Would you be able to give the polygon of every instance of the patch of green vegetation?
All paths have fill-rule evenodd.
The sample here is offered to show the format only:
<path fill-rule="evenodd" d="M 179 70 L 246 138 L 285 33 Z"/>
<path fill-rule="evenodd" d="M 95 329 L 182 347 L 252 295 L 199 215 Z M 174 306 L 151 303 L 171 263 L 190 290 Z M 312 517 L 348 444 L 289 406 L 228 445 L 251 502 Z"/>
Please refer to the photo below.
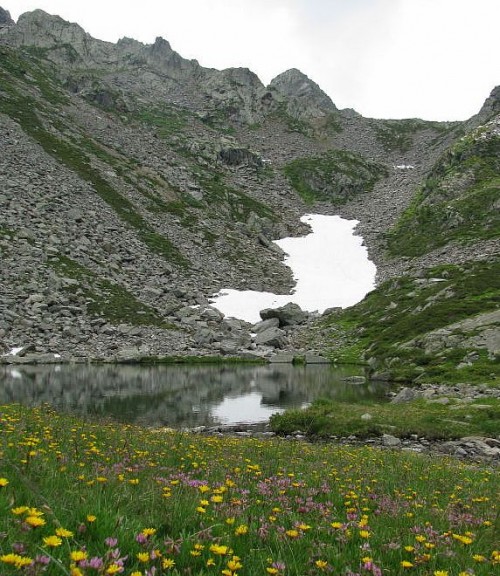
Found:
<path fill-rule="evenodd" d="M 445 132 L 450 129 L 449 123 L 443 123 L 428 121 L 417 119 L 404 119 L 400 120 L 372 120 L 372 127 L 376 135 L 377 140 L 381 143 L 386 152 L 397 151 L 404 153 L 411 149 L 413 145 L 413 137 L 419 131 L 428 129 L 432 129 L 440 134 Z"/>
<path fill-rule="evenodd" d="M 333 435 L 343 437 L 355 435 L 359 438 L 364 438 L 380 436 L 385 433 L 405 438 L 414 434 L 431 440 L 442 439 L 453 439 L 473 435 L 496 437 L 500 432 L 500 400 L 491 398 L 487 401 L 488 408 L 475 408 L 476 404 L 485 405 L 484 400 L 466 404 L 451 401 L 448 405 L 421 400 L 404 403 L 387 403 L 383 404 L 363 403 L 349 404 L 327 400 L 320 400 L 304 410 L 292 410 L 273 415 L 270 420 L 271 429 L 280 434 L 289 434 L 299 429 L 307 435 L 325 437 Z M 362 414 L 370 414 L 371 419 L 362 419 Z"/>
<path fill-rule="evenodd" d="M 338 349 L 330 348 L 326 354 L 340 362 L 349 355 L 375 359 L 379 369 L 387 370 L 396 379 L 409 381 L 418 377 L 423 381 L 457 382 L 465 379 L 469 381 L 494 383 L 499 359 L 492 359 L 483 351 L 479 351 L 478 358 L 469 366 L 457 371 L 456 367 L 470 351 L 462 348 L 456 344 L 452 347 L 426 353 L 421 343 L 426 334 L 482 313 L 496 310 L 500 304 L 500 262 L 476 262 L 460 266 L 447 265 L 429 269 L 422 278 L 404 277 L 387 281 L 366 296 L 362 302 L 337 314 L 333 314 L 319 324 L 318 331 L 332 330 L 332 341 L 336 330 L 344 334 L 343 342 L 348 341 Z"/>
<path fill-rule="evenodd" d="M 149 325 L 169 329 L 176 327 L 164 321 L 154 309 L 136 299 L 133 295 L 120 285 L 99 277 L 92 271 L 66 256 L 61 255 L 49 260 L 49 264 L 60 276 L 76 280 L 81 284 L 77 287 L 82 290 L 83 295 L 87 302 L 87 310 L 89 314 L 98 317 L 102 317 L 115 324 L 125 323 L 135 325 Z M 68 288 L 71 292 L 75 287 Z"/>
<path fill-rule="evenodd" d="M 379 179 L 388 176 L 388 170 L 385 165 L 369 160 L 356 153 L 339 150 L 331 150 L 318 157 L 303 158 L 297 159 L 284 166 L 284 172 L 291 184 L 304 200 L 311 203 L 317 200 L 324 200 L 339 204 L 345 202 L 356 195 L 372 191 L 375 184 Z"/>
<path fill-rule="evenodd" d="M 256 214 L 260 217 L 276 220 L 274 213 L 268 206 L 227 185 L 224 180 L 222 172 L 212 172 L 197 175 L 200 186 L 204 189 L 205 193 L 204 197 L 210 206 L 214 205 L 218 206 L 222 205 L 227 206 L 230 218 L 234 221 L 239 221 L 246 222 L 253 211 Z"/>
<path fill-rule="evenodd" d="M 16 234 L 15 230 L 11 228 L 4 225 L 0 225 L 0 236 L 7 236 L 14 237 Z"/>
<path fill-rule="evenodd" d="M 138 113 L 138 119 L 145 124 L 156 128 L 157 133 L 161 138 L 168 139 L 174 134 L 181 132 L 186 128 L 188 119 L 190 114 L 187 110 L 165 105 L 161 107 L 142 108 Z"/>
<path fill-rule="evenodd" d="M 402 215 L 394 228 L 387 236 L 387 243 L 390 252 L 395 255 L 417 256 L 444 245 L 451 241 L 472 242 L 481 239 L 499 238 L 500 234 L 500 213 L 496 206 L 500 193 L 500 136 L 493 135 L 483 138 L 480 133 L 464 137 L 442 156 L 426 179 L 423 185 L 408 208 Z"/>
<path fill-rule="evenodd" d="M 173 262 L 180 266 L 185 267 L 189 265 L 187 260 L 172 243 L 171 241 L 153 230 L 136 210 L 132 203 L 108 183 L 91 165 L 89 157 L 83 153 L 80 147 L 66 140 L 61 139 L 51 132 L 45 129 L 37 113 L 37 104 L 33 99 L 19 95 L 12 98 L 0 100 L 0 111 L 7 114 L 20 124 L 24 131 L 34 138 L 43 148 L 46 152 L 75 172 L 84 180 L 90 183 L 96 192 L 117 214 L 125 222 L 137 230 L 138 236 L 150 249 L 159 254 L 169 261 Z"/>

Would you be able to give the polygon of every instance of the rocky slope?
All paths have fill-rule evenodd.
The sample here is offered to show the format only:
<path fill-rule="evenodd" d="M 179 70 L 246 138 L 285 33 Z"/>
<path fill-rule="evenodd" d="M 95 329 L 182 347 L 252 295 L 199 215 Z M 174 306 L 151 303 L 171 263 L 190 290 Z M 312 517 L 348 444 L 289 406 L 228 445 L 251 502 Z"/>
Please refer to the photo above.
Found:
<path fill-rule="evenodd" d="M 498 90 L 493 92 L 478 115 L 466 123 L 438 123 L 419 120 L 387 121 L 367 119 L 351 110 L 339 110 L 320 88 L 298 70 L 285 71 L 266 87 L 249 69 L 212 70 L 179 56 L 163 38 L 148 46 L 127 37 L 114 44 L 93 39 L 80 27 L 38 10 L 22 15 L 15 24 L 6 11 L 0 9 L 0 252 L 2 263 L 0 274 L 0 353 L 24 345 L 22 355 L 3 357 L 3 361 L 54 361 L 54 352 L 67 359 L 128 359 L 160 355 L 269 355 L 276 344 L 302 353 L 311 347 L 325 349 L 338 342 L 315 329 L 297 335 L 295 328 L 281 325 L 279 339 L 255 341 L 248 327 L 207 307 L 210 295 L 225 286 L 286 293 L 292 285 L 291 273 L 282 263 L 282 255 L 269 240 L 307 232 L 298 219 L 306 212 L 334 213 L 360 220 L 359 228 L 378 267 L 380 281 L 408 271 L 415 275 L 433 264 L 490 260 L 497 255 L 497 231 L 492 220 L 488 237 L 472 233 L 465 244 L 457 244 L 460 238 L 445 235 L 439 247 L 429 246 L 417 254 L 388 253 L 386 233 L 414 209 L 419 184 L 439 171 L 463 135 L 488 134 L 498 115 Z"/>

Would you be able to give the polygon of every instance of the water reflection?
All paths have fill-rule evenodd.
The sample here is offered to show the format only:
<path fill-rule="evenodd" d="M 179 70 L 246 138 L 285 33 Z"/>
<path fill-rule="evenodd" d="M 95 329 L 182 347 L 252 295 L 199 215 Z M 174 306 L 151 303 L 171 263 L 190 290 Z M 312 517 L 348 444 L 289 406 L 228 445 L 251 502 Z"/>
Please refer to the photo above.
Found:
<path fill-rule="evenodd" d="M 151 426 L 192 427 L 202 425 L 211 426 L 261 422 L 267 420 L 271 414 L 288 408 L 303 407 L 319 397 L 356 401 L 361 398 L 379 397 L 384 394 L 385 388 L 371 384 L 356 385 L 342 380 L 356 373 L 352 369 L 318 365 L 295 367 L 288 365 L 245 365 L 241 366 L 219 365 L 179 366 L 75 365 L 0 367 L 0 403 L 19 403 L 31 406 L 47 403 L 58 409 L 85 415 L 101 415 L 125 422 Z"/>

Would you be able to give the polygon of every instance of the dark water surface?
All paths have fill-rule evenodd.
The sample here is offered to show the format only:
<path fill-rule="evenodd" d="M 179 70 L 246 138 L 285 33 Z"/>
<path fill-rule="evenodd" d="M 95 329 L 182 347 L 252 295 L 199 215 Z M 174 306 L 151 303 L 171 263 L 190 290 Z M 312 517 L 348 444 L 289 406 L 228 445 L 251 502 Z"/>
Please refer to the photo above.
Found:
<path fill-rule="evenodd" d="M 344 379 L 359 373 L 359 369 L 334 367 L 327 365 L 294 366 L 284 365 L 174 365 L 164 366 L 98 365 L 0 366 L 0 404 L 19 403 L 30 406 L 48 404 L 59 410 L 84 415 L 98 415 L 124 422 L 152 426 L 184 427 L 253 424 L 267 421 L 271 414 L 287 409 L 305 407 L 318 397 L 357 402 L 361 399 L 383 397 L 386 388 L 372 383 L 355 384 Z"/>

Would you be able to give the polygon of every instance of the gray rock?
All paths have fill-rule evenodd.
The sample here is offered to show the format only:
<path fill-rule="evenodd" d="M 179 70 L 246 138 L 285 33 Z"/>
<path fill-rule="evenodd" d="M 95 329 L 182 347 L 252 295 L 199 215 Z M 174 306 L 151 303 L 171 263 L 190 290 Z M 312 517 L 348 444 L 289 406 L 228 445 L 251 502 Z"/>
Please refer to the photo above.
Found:
<path fill-rule="evenodd" d="M 251 330 L 252 332 L 257 333 L 261 332 L 269 328 L 275 327 L 279 327 L 279 319 L 277 318 L 270 318 L 266 320 L 264 320 L 253 325 L 252 324 Z"/>
<path fill-rule="evenodd" d="M 265 309 L 260 311 L 260 315 L 263 320 L 266 320 L 272 318 L 278 318 L 280 327 L 302 324 L 309 318 L 309 314 L 305 312 L 295 303 L 287 303 L 285 306 L 273 309 Z"/>
<path fill-rule="evenodd" d="M 392 397 L 391 403 L 399 403 L 408 402 L 413 400 L 419 397 L 419 393 L 413 389 L 405 387 L 393 398 Z"/>
<path fill-rule="evenodd" d="M 322 356 L 314 354 L 309 353 L 305 355 L 305 363 L 308 364 L 331 364 L 330 360 Z"/>
<path fill-rule="evenodd" d="M 294 362 L 294 358 L 293 354 L 284 353 L 280 353 L 274 355 L 269 358 L 269 362 L 272 363 L 285 363 L 289 364 Z"/>
<path fill-rule="evenodd" d="M 388 447 L 396 447 L 401 445 L 401 440 L 398 438 L 392 435 L 388 434 L 383 434 L 382 437 L 382 445 Z"/>
<path fill-rule="evenodd" d="M 275 327 L 271 327 L 257 334 L 255 338 L 255 343 L 258 345 L 264 345 L 271 346 L 275 348 L 283 348 L 285 341 L 285 332 L 280 329 Z"/>

